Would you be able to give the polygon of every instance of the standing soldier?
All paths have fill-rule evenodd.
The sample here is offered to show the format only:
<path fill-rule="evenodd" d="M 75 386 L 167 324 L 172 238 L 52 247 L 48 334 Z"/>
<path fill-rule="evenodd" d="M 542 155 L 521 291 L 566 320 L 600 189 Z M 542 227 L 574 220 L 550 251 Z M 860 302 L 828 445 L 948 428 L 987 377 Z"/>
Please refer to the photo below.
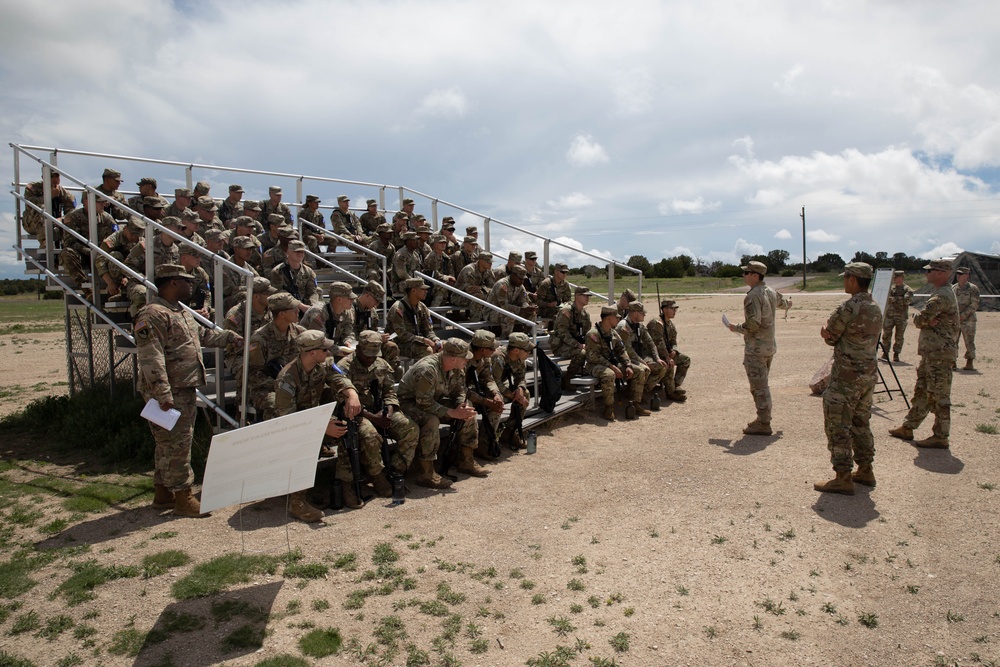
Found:
<path fill-rule="evenodd" d="M 556 316 L 562 304 L 569 302 L 573 298 L 571 288 L 566 278 L 568 267 L 565 263 L 555 263 L 552 275 L 543 279 L 537 286 L 536 297 L 538 308 L 538 316 L 543 319 L 551 319 Z"/>
<path fill-rule="evenodd" d="M 367 208 L 366 212 L 361 215 L 359 220 L 361 224 L 364 233 L 370 237 L 374 235 L 378 227 L 383 224 L 387 224 L 386 217 L 378 212 L 378 202 L 374 199 L 367 199 L 366 204 Z"/>
<path fill-rule="evenodd" d="M 417 360 L 440 350 L 442 343 L 434 333 L 429 308 L 423 303 L 429 287 L 419 278 L 411 278 L 403 283 L 404 297 L 391 306 L 387 315 L 386 334 L 396 334 L 396 341 L 402 356 Z"/>
<path fill-rule="evenodd" d="M 674 300 L 663 300 L 660 305 L 661 319 L 651 321 L 647 328 L 656 346 L 660 359 L 666 362 L 667 368 L 663 378 L 665 397 L 669 400 L 683 403 L 686 399 L 686 391 L 681 387 L 690 366 L 690 357 L 677 349 L 677 330 L 672 320 L 676 317 L 678 307 Z"/>
<path fill-rule="evenodd" d="M 661 359 L 648 329 L 643 323 L 645 316 L 644 306 L 641 302 L 637 301 L 630 304 L 628 308 L 628 317 L 620 322 L 616 328 L 628 353 L 630 363 L 634 366 L 640 366 L 645 369 L 646 377 L 643 387 L 645 392 L 646 402 L 650 400 L 667 372 L 667 363 Z"/>
<path fill-rule="evenodd" d="M 407 371 L 399 385 L 398 394 L 401 409 L 420 429 L 417 463 L 420 472 L 414 483 L 430 488 L 441 489 L 451 487 L 451 481 L 440 476 L 434 468 L 440 448 L 440 426 L 443 421 L 450 421 L 453 429 L 458 429 L 457 444 L 462 448 L 458 470 L 471 474 L 484 473 L 472 456 L 476 445 L 476 410 L 466 403 L 466 385 L 465 366 L 472 355 L 466 342 L 456 338 L 450 338 L 444 343 L 440 352 L 422 358 Z"/>
<path fill-rule="evenodd" d="M 977 317 L 976 313 L 980 303 L 980 290 L 976 285 L 969 282 L 970 272 L 968 268 L 963 267 L 956 270 L 957 282 L 952 287 L 958 304 L 960 320 L 960 332 L 965 344 L 965 355 L 966 363 L 963 370 L 970 371 L 975 370 L 973 362 L 975 358 L 975 340 Z"/>
<path fill-rule="evenodd" d="M 279 292 L 268 297 L 268 308 L 271 313 L 271 321 L 255 331 L 251 337 L 247 374 L 247 385 L 252 403 L 262 420 L 274 418 L 276 379 L 279 371 L 287 364 L 293 360 L 295 355 L 294 339 L 306 329 L 297 324 L 300 303 L 287 292 Z"/>
<path fill-rule="evenodd" d="M 650 413 L 639 405 L 647 372 L 639 365 L 631 364 L 623 342 L 615 328 L 619 321 L 617 308 L 613 306 L 604 306 L 601 310 L 601 320 L 591 328 L 586 337 L 586 357 L 589 370 L 592 376 L 599 378 L 604 400 L 603 418 L 609 421 L 615 421 L 614 407 L 616 384 L 620 381 L 627 382 L 629 395 L 621 397 L 629 402 L 626 412 L 626 418 L 634 410 L 635 416 L 646 416 Z"/>
<path fill-rule="evenodd" d="M 562 305 L 553 325 L 553 332 L 550 338 L 550 351 L 555 355 L 569 358 L 569 367 L 562 377 L 562 390 L 571 390 L 570 379 L 583 374 L 586 362 L 586 336 L 592 326 L 590 316 L 586 309 L 591 293 L 588 287 L 578 286 L 575 290 L 573 301 Z"/>
<path fill-rule="evenodd" d="M 758 416 L 743 429 L 743 433 L 749 435 L 772 435 L 771 421 L 772 404 L 768 381 L 770 366 L 777 348 L 775 337 L 775 312 L 778 307 L 787 309 L 791 307 L 791 299 L 787 300 L 764 283 L 767 267 L 762 262 L 752 261 L 742 268 L 745 284 L 751 287 L 744 300 L 745 323 L 741 324 L 729 324 L 730 331 L 742 334 L 745 340 L 744 365 Z"/>
<path fill-rule="evenodd" d="M 76 203 L 73 197 L 65 188 L 60 185 L 60 173 L 50 169 L 51 201 L 52 205 L 49 211 L 53 217 L 61 220 L 76 208 Z M 39 243 L 39 248 L 45 248 L 47 243 L 45 235 L 45 218 L 31 207 L 25 207 L 22 217 L 22 227 L 26 232 L 35 236 Z M 43 181 L 37 181 L 29 184 L 26 188 L 24 193 L 26 200 L 45 210 Z"/>
<path fill-rule="evenodd" d="M 932 261 L 923 268 L 927 271 L 926 278 L 933 288 L 923 309 L 913 317 L 913 323 L 920 331 L 918 342 L 918 354 L 921 358 L 917 371 L 917 378 L 910 409 L 901 426 L 890 430 L 889 435 L 906 440 L 913 440 L 913 430 L 918 428 L 928 413 L 933 412 L 935 417 L 931 437 L 913 443 L 919 447 L 949 449 L 952 368 L 957 358 L 960 326 L 957 300 L 954 291 L 948 287 L 952 268 L 952 260 L 940 259 Z"/>
<path fill-rule="evenodd" d="M 914 293 L 912 289 L 905 284 L 905 271 L 897 270 L 893 272 L 893 284 L 889 291 L 883 324 L 882 341 L 883 348 L 882 359 L 888 360 L 888 350 L 891 343 L 893 348 L 893 361 L 899 362 L 904 342 L 904 334 L 908 321 L 908 308 L 912 301 Z M 891 338 L 895 329 L 895 343 Z"/>
<path fill-rule="evenodd" d="M 882 323 L 881 312 L 868 290 L 873 274 L 872 267 L 866 263 L 855 262 L 846 265 L 844 273 L 844 291 L 852 297 L 835 309 L 820 333 L 826 344 L 834 347 L 834 360 L 829 385 L 823 393 L 824 422 L 835 479 L 814 484 L 816 491 L 853 495 L 855 482 L 874 487 L 876 482 L 872 467 L 874 455 L 874 442 L 869 423 L 877 368 L 877 346 Z M 855 461 L 858 467 L 852 476 Z"/>
<path fill-rule="evenodd" d="M 190 456 L 196 416 L 196 388 L 207 383 L 201 345 L 220 346 L 241 343 L 243 339 L 235 332 L 210 330 L 200 326 L 179 303 L 191 297 L 191 277 L 180 265 L 166 264 L 157 268 L 155 284 L 159 294 L 140 310 L 136 318 L 134 329 L 139 371 L 139 388 L 144 400 L 154 399 L 162 410 L 177 409 L 181 414 L 174 428 L 169 431 L 149 423 L 155 442 L 154 507 L 160 509 L 173 508 L 174 516 L 201 517 L 200 504 L 191 491 L 194 475 L 190 465 Z"/>

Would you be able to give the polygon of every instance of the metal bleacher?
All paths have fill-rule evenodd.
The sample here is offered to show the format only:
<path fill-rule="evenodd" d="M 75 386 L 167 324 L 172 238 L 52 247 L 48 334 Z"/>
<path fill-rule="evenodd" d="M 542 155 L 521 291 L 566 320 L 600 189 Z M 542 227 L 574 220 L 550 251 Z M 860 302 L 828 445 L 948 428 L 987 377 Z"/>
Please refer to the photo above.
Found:
<path fill-rule="evenodd" d="M 112 391 L 133 390 L 137 373 L 128 302 L 122 297 L 111 297 L 97 279 L 94 284 L 76 285 L 57 264 L 59 249 L 52 243 L 40 250 L 34 238 L 23 231 L 19 221 L 29 207 L 43 216 L 48 239 L 57 231 L 75 236 L 89 245 L 91 258 L 90 275 L 94 275 L 96 255 L 101 255 L 154 292 L 152 253 L 147 253 L 146 275 L 138 274 L 99 247 L 95 214 L 91 214 L 90 239 L 76 234 L 51 215 L 50 171 L 58 169 L 64 186 L 76 197 L 88 197 L 91 204 L 99 198 L 147 222 L 146 243 L 150 248 L 155 234 L 166 232 L 184 245 L 194 244 L 133 210 L 126 208 L 85 183 L 108 165 L 136 177 L 138 168 L 151 171 L 163 182 L 192 187 L 196 173 L 210 175 L 220 184 L 220 172 L 294 185 L 295 202 L 286 202 L 295 210 L 301 209 L 306 186 L 325 191 L 334 186 L 365 193 L 379 202 L 379 212 L 394 213 L 396 209 L 387 207 L 387 195 L 397 195 L 400 208 L 405 197 L 414 198 L 431 209 L 427 219 L 434 230 L 439 229 L 441 209 L 461 217 L 462 223 L 481 226 L 483 247 L 489 251 L 494 229 L 526 246 L 540 244 L 543 270 L 548 275 L 552 247 L 609 265 L 607 300 L 614 298 L 614 268 L 639 274 L 641 292 L 642 272 L 615 261 L 590 253 L 406 187 L 313 176 L 234 168 L 44 147 L 10 144 L 13 150 L 14 178 L 10 192 L 15 201 L 15 250 L 25 263 L 25 274 L 45 276 L 47 290 L 62 292 L 66 310 L 66 345 L 70 393 L 98 384 L 110 386 Z M 213 416 L 217 431 L 246 425 L 249 413 L 245 380 L 241 386 L 229 375 L 218 370 L 223 368 L 221 351 L 206 350 L 205 359 L 209 382 L 199 390 L 199 405 Z M 309 263 L 314 266 L 322 295 L 334 280 L 350 282 L 358 292 L 366 282 L 366 266 L 373 255 L 387 273 L 383 256 L 325 229 L 325 236 L 338 244 L 318 253 L 307 252 Z M 525 430 L 593 402 L 596 380 L 580 377 L 573 382 L 583 393 L 564 392 L 552 413 L 543 411 L 538 403 L 537 357 L 528 360 L 528 381 L 534 398 L 524 417 Z M 440 338 L 455 336 L 468 340 L 477 328 L 490 327 L 488 322 L 461 322 L 454 307 L 446 306 L 432 308 L 435 330 Z M 223 268 L 241 274 L 248 290 L 252 282 L 249 272 L 198 246 L 212 283 L 221 286 Z M 548 335 L 540 322 L 515 317 L 541 349 L 548 350 Z M 40 175 L 46 195 L 42 206 L 36 206 L 25 197 L 25 188 Z M 197 317 L 205 327 L 220 327 L 225 314 L 220 288 L 213 297 L 214 322 Z M 419 272 L 425 281 L 447 290 L 456 289 Z M 245 339 L 250 337 L 250 314 L 247 302 Z M 316 225 L 298 220 L 299 234 Z M 380 312 L 382 325 L 389 303 L 387 296 Z M 567 360 L 552 358 L 564 368 Z"/>

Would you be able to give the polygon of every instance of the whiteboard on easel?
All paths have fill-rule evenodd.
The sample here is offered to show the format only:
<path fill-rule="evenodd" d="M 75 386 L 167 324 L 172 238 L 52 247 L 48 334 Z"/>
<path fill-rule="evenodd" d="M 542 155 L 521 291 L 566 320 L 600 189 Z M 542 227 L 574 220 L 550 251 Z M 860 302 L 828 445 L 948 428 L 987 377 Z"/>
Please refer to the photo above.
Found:
<path fill-rule="evenodd" d="M 879 268 L 876 271 L 871 290 L 873 300 L 879 306 L 884 318 L 889 292 L 892 285 L 893 269 Z"/>

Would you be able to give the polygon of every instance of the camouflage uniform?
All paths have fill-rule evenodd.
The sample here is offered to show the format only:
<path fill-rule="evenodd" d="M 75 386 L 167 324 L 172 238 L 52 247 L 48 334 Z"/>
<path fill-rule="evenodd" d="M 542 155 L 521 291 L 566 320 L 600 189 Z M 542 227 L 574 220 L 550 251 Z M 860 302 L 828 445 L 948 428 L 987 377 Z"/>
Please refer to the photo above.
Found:
<path fill-rule="evenodd" d="M 613 406 L 615 399 L 616 378 L 611 366 L 615 364 L 624 375 L 628 365 L 632 367 L 634 375 L 629 382 L 630 396 L 622 396 L 623 400 L 640 401 L 646 377 L 646 372 L 643 367 L 631 363 L 623 341 L 616 330 L 612 329 L 605 335 L 598 322 L 588 332 L 586 338 L 586 358 L 588 370 L 592 376 L 599 379 L 604 399 L 605 407 Z"/>
<path fill-rule="evenodd" d="M 497 349 L 491 357 L 487 358 L 489 365 L 489 377 L 491 390 L 495 387 L 506 403 L 512 403 L 517 389 L 521 388 L 525 396 L 529 396 L 526 380 L 526 363 L 522 361 L 513 361 L 507 357 L 508 346 L 504 346 Z M 496 433 L 502 413 L 488 412 L 489 420 L 492 428 Z"/>
<path fill-rule="evenodd" d="M 642 386 L 647 392 L 652 392 L 659 384 L 667 372 L 667 367 L 659 363 L 659 356 L 654 342 L 646 326 L 641 322 L 631 322 L 629 318 L 620 321 L 616 329 L 626 349 L 632 368 L 643 367 L 645 374 L 645 380 Z"/>
<path fill-rule="evenodd" d="M 377 213 L 373 215 L 373 214 L 367 211 L 360 216 L 359 221 L 365 234 L 370 236 L 374 234 L 376 229 L 380 224 L 384 224 L 387 222 L 384 215 Z"/>
<path fill-rule="evenodd" d="M 338 235 L 354 240 L 352 237 L 360 236 L 362 237 L 366 236 L 364 229 L 355 213 L 351 211 L 344 212 L 338 208 L 331 211 L 330 217 L 333 230 Z"/>
<path fill-rule="evenodd" d="M 161 234 L 155 234 L 154 239 L 153 260 L 154 272 L 156 267 L 165 264 L 180 264 L 179 244 L 175 241 L 168 246 L 164 245 Z M 147 290 L 145 284 L 141 281 L 130 277 L 125 292 L 131 303 L 129 311 L 134 317 L 146 302 Z M 146 271 L 145 260 L 145 241 L 140 241 L 130 251 L 125 263 L 136 272 L 145 275 Z"/>
<path fill-rule="evenodd" d="M 223 267 L 223 307 L 228 310 L 240 303 L 246 298 L 246 276 L 243 275 L 227 267 Z M 256 269 L 248 263 L 241 267 L 247 269 L 253 273 L 253 277 L 258 277 L 259 275 Z"/>
<path fill-rule="evenodd" d="M 229 308 L 223 323 L 223 328 L 243 336 L 245 332 L 245 315 L 246 303 L 242 301 Z M 226 368 L 241 382 L 242 380 L 243 354 L 242 350 L 231 350 L 227 349 L 224 360 Z M 272 318 L 271 313 L 266 307 L 262 313 L 258 313 L 251 307 L 251 323 L 250 330 L 251 334 L 270 322 Z"/>
<path fill-rule="evenodd" d="M 260 201 L 261 211 L 259 218 L 260 220 L 267 221 L 268 215 L 275 214 L 281 215 L 284 218 L 287 225 L 292 225 L 293 221 L 290 207 L 285 202 L 279 202 L 276 206 L 271 204 L 270 199 Z"/>
<path fill-rule="evenodd" d="M 298 300 L 311 305 L 322 304 L 322 298 L 318 290 L 318 286 L 315 271 L 304 262 L 298 271 L 293 271 L 288 264 L 283 262 L 273 268 L 268 277 L 276 288 L 280 291 L 286 291 L 292 294 Z"/>
<path fill-rule="evenodd" d="M 354 335 L 355 339 L 360 340 L 360 335 L 362 331 L 378 331 L 379 327 L 379 323 L 376 310 L 363 308 L 358 299 L 355 299 L 352 306 L 354 313 Z M 400 355 L 399 345 L 392 341 L 386 341 L 382 343 L 381 352 L 382 358 L 390 364 L 394 369 L 397 368 Z"/>
<path fill-rule="evenodd" d="M 451 258 L 444 254 L 439 255 L 432 250 L 425 258 L 423 262 L 423 272 L 433 278 L 446 283 L 448 277 L 458 278 L 452 270 L 452 265 Z M 451 292 L 449 290 L 433 285 L 432 295 L 430 302 L 430 306 L 443 306 L 448 303 Z"/>
<path fill-rule="evenodd" d="M 325 221 L 323 213 L 319 209 L 313 210 L 304 206 L 298 213 L 298 219 L 301 227 L 300 231 L 302 238 L 306 243 L 309 250 L 314 253 L 319 254 L 319 243 L 325 236 L 322 232 L 302 224 L 303 221 L 308 222 L 321 228 L 325 229 Z"/>
<path fill-rule="evenodd" d="M 59 256 L 59 261 L 66 272 L 79 286 L 88 281 L 90 266 L 90 248 L 86 244 L 70 234 L 63 234 L 63 248 Z M 87 210 L 81 207 L 75 210 L 65 217 L 63 221 L 67 228 L 77 232 L 85 238 L 90 238 L 89 217 Z M 103 240 L 113 233 L 115 221 L 106 211 L 97 214 L 97 239 Z"/>
<path fill-rule="evenodd" d="M 190 453 L 196 416 L 196 388 L 206 383 L 206 374 L 202 359 L 202 345 L 221 346 L 236 342 L 233 332 L 221 332 L 207 329 L 197 324 L 189 312 L 156 297 L 139 311 L 134 328 L 140 374 L 138 384 L 144 400 L 153 399 L 160 403 L 172 403 L 181 414 L 176 426 L 170 432 L 150 423 L 150 428 L 156 444 L 154 482 L 172 491 L 190 488 L 195 479 L 190 464 Z"/>
<path fill-rule="evenodd" d="M 100 244 L 102 249 L 123 263 L 138 242 L 129 241 L 125 235 L 123 228 L 107 236 Z M 95 263 L 98 277 L 102 278 L 107 273 L 115 283 L 119 283 L 126 275 L 122 269 L 110 261 L 103 255 L 98 254 L 95 258 Z"/>
<path fill-rule="evenodd" d="M 908 285 L 894 285 L 890 288 L 885 310 L 885 316 L 883 322 L 882 341 L 886 348 L 891 344 L 893 353 L 898 357 L 902 350 L 904 342 L 904 333 L 908 323 L 908 310 L 913 298 L 914 292 Z M 895 341 L 891 338 L 895 329 Z"/>
<path fill-rule="evenodd" d="M 446 373 L 443 368 L 444 351 L 421 358 L 405 373 L 398 389 L 398 397 L 402 411 L 418 425 L 420 433 L 418 459 L 422 461 L 435 461 L 440 445 L 440 426 L 442 421 L 449 421 L 448 410 L 466 402 L 466 378 L 464 369 L 455 369 Z M 469 419 L 459 426 L 458 443 L 460 447 L 475 447 L 477 438 L 477 419 Z"/>
<path fill-rule="evenodd" d="M 491 270 L 487 269 L 484 273 L 478 269 L 478 260 L 464 267 L 458 275 L 456 288 L 478 298 L 486 300 L 495 282 Z M 451 304 L 457 307 L 469 309 L 472 320 L 480 320 L 483 316 L 483 307 L 456 293 L 451 292 Z"/>
<path fill-rule="evenodd" d="M 393 265 L 393 256 L 395 252 L 395 248 L 391 242 L 387 245 L 382 243 L 381 239 L 376 236 L 368 245 L 369 249 L 386 257 L 386 267 L 391 272 Z M 382 265 L 378 258 L 369 255 L 365 255 L 366 260 L 366 276 L 368 280 L 382 281 Z"/>
<path fill-rule="evenodd" d="M 960 323 L 960 333 L 965 345 L 965 358 L 969 362 L 975 359 L 975 340 L 977 317 L 977 312 L 980 302 L 980 289 L 970 281 L 963 287 L 956 283 L 951 286 L 958 304 Z"/>
<path fill-rule="evenodd" d="M 339 346 L 353 347 L 357 342 L 354 319 L 355 312 L 353 307 L 349 307 L 342 313 L 338 315 L 333 312 L 329 302 L 321 305 L 313 305 L 302 317 L 299 324 L 305 328 L 325 332 L 326 338 L 332 340 Z"/>
<path fill-rule="evenodd" d="M 516 315 L 530 319 L 535 316 L 534 307 L 530 305 L 527 292 L 523 285 L 514 287 L 510 281 L 510 277 L 504 277 L 497 281 L 493 286 L 487 298 L 488 302 Z M 492 324 L 499 325 L 501 329 L 500 337 L 504 338 L 508 337 L 518 323 L 499 311 L 490 309 L 485 310 L 486 320 Z"/>
<path fill-rule="evenodd" d="M 650 321 L 647 328 L 656 348 L 659 357 L 665 361 L 670 360 L 670 351 L 677 352 L 673 358 L 674 366 L 666 369 L 662 379 L 668 393 L 672 393 L 682 385 L 690 366 L 690 357 L 677 350 L 677 330 L 672 320 L 665 320 L 659 318 Z"/>
<path fill-rule="evenodd" d="M 178 206 L 176 200 L 164 209 L 164 217 L 175 217 L 183 219 L 182 217 L 185 211 L 190 211 L 191 209 L 187 207 L 182 207 L 184 208 Z"/>
<path fill-rule="evenodd" d="M 391 457 L 392 467 L 401 473 L 405 472 L 414 458 L 418 442 L 420 431 L 416 424 L 401 411 L 396 391 L 394 369 L 384 359 L 376 357 L 370 367 L 365 367 L 353 352 L 336 363 L 343 373 L 327 372 L 328 383 L 336 396 L 340 397 L 343 391 L 352 388 L 357 392 L 362 407 L 369 412 L 375 412 L 374 396 L 372 391 L 373 383 L 377 383 L 383 407 L 390 406 L 392 411 L 387 434 L 398 443 Z M 381 454 L 381 436 L 372 422 L 367 419 L 361 419 L 359 430 L 359 440 L 363 464 L 371 477 L 383 474 L 383 462 Z M 338 466 L 338 478 L 342 474 L 340 468 L 345 467 L 348 482 L 351 478 L 348 466 Z M 347 460 L 347 453 L 338 454 Z"/>
<path fill-rule="evenodd" d="M 41 249 L 46 247 L 45 228 L 45 220 L 43 216 L 32 208 L 25 205 L 22 217 L 22 227 L 27 233 L 35 236 Z M 63 186 L 59 185 L 51 191 L 52 196 L 50 213 L 53 217 L 62 218 L 72 212 L 76 205 L 74 198 Z M 42 181 L 38 181 L 29 184 L 26 188 L 24 194 L 26 200 L 37 205 L 44 210 L 44 190 Z"/>
<path fill-rule="evenodd" d="M 545 319 L 557 317 L 561 305 L 573 300 L 572 291 L 568 281 L 564 280 L 557 284 L 551 275 L 541 281 L 538 285 L 536 293 L 539 306 L 538 317 Z"/>
<path fill-rule="evenodd" d="M 113 205 L 105 200 L 105 210 L 115 221 L 125 221 L 132 215 L 124 209 L 117 206 Z M 129 205 L 123 194 L 116 190 L 106 190 L 102 184 L 93 188 L 111 199 L 125 206 Z M 141 209 L 136 212 L 142 213 Z"/>
<path fill-rule="evenodd" d="M 396 293 L 405 293 L 402 283 L 406 280 L 416 276 L 413 275 L 422 269 L 422 260 L 419 254 L 416 250 L 411 250 L 403 245 L 396 250 L 392 258 L 393 284 Z"/>
<path fill-rule="evenodd" d="M 882 325 L 881 311 L 869 292 L 858 292 L 835 309 L 827 321 L 826 328 L 830 335 L 824 342 L 834 347 L 834 361 L 829 385 L 823 393 L 824 423 L 833 469 L 839 472 L 852 470 L 855 462 L 860 465 L 872 463 L 874 456 L 874 442 L 869 423 L 877 366 L 877 346 Z"/>
<path fill-rule="evenodd" d="M 934 412 L 933 435 L 947 439 L 950 434 L 950 420 L 952 369 L 957 357 L 960 326 L 958 304 L 953 290 L 947 285 L 932 290 L 924 308 L 914 316 L 913 323 L 920 330 L 917 353 L 921 358 L 917 371 L 917 378 L 910 409 L 903 422 L 904 427 L 916 430 L 929 412 Z"/>
<path fill-rule="evenodd" d="M 231 203 L 228 197 L 219 205 L 217 216 L 222 222 L 224 227 L 228 227 L 228 223 L 233 219 L 244 215 L 244 202 L 241 200 L 234 204 Z"/>
<path fill-rule="evenodd" d="M 387 316 L 386 333 L 398 335 L 395 341 L 399 348 L 401 356 L 416 359 L 427 355 L 427 346 L 421 341 L 416 340 L 417 336 L 426 338 L 433 342 L 438 341 L 438 336 L 434 333 L 429 309 L 424 303 L 418 302 L 416 308 L 412 308 L 404 297 L 393 304 L 390 308 Z"/>
<path fill-rule="evenodd" d="M 294 343 L 295 337 L 306 330 L 298 324 L 291 324 L 287 332 L 283 333 L 279 331 L 272 321 L 255 331 L 249 342 L 250 348 L 248 366 L 248 391 L 253 405 L 260 414 L 262 421 L 275 417 L 275 378 L 279 370 L 292 361 L 298 353 Z"/>
<path fill-rule="evenodd" d="M 460 274 L 463 269 L 467 266 L 475 263 L 479 255 L 478 245 L 475 250 L 470 254 L 467 254 L 461 249 L 451 254 L 452 262 L 456 274 Z"/>
<path fill-rule="evenodd" d="M 587 357 L 585 350 L 580 345 L 586 343 L 586 336 L 592 327 L 591 319 L 589 313 L 584 309 L 577 310 L 574 303 L 570 301 L 562 306 L 554 321 L 553 331 L 550 337 L 550 349 L 553 354 L 569 358 L 570 362 L 566 375 L 573 376 L 578 376 L 583 373 Z"/>
<path fill-rule="evenodd" d="M 274 267 L 285 262 L 286 260 L 286 252 L 279 243 L 263 253 L 262 260 L 262 267 L 264 272 L 268 273 L 272 271 Z"/>
<path fill-rule="evenodd" d="M 769 424 L 771 420 L 772 404 L 768 381 L 770 366 L 777 349 L 775 337 L 775 311 L 778 307 L 785 308 L 786 302 L 783 296 L 772 289 L 761 281 L 749 290 L 744 300 L 745 323 L 736 325 L 736 331 L 744 336 L 745 345 L 744 356 L 744 365 L 757 411 L 757 421 L 763 424 Z"/>

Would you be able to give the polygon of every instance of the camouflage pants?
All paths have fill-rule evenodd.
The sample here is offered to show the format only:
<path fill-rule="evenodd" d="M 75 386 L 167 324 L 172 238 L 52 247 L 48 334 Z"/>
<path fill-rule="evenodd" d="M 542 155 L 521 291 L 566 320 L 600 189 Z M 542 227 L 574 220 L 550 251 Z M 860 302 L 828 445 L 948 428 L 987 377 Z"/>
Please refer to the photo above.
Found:
<path fill-rule="evenodd" d="M 425 412 L 417 407 L 415 403 L 405 402 L 400 405 L 403 413 L 413 421 L 419 429 L 419 442 L 417 458 L 422 461 L 433 461 L 437 459 L 437 454 L 440 447 L 440 430 L 441 422 L 438 416 Z M 473 418 L 466 421 L 461 425 L 457 444 L 462 447 L 475 447 L 477 440 L 477 419 Z"/>
<path fill-rule="evenodd" d="M 469 309 L 472 321 L 479 321 L 483 319 L 484 311 L 483 306 L 473 302 L 467 298 L 456 293 L 451 292 L 451 304 L 456 307 Z M 480 292 L 474 295 L 478 298 L 485 299 L 486 295 L 480 287 Z"/>
<path fill-rule="evenodd" d="M 257 412 L 258 420 L 265 421 L 274 418 L 275 414 L 275 392 L 272 388 L 263 389 L 254 389 L 249 391 L 249 397 L 251 403 Z"/>
<path fill-rule="evenodd" d="M 950 435 L 950 401 L 953 360 L 922 357 L 917 369 L 917 378 L 910 409 L 902 424 L 912 429 L 917 429 L 929 412 L 933 412 L 935 419 L 933 426 L 934 435 L 946 438 Z"/>
<path fill-rule="evenodd" d="M 898 316 L 896 317 L 886 317 L 883 323 L 882 344 L 887 348 L 892 344 L 893 353 L 898 356 L 902 351 L 904 340 L 904 334 L 908 321 L 905 316 Z M 893 331 L 895 331 L 895 339 L 893 343 Z"/>
<path fill-rule="evenodd" d="M 578 345 L 575 347 L 567 348 L 551 348 L 552 354 L 569 358 L 569 366 L 566 374 L 571 377 L 576 377 L 582 375 L 584 371 L 586 362 L 586 351 Z"/>
<path fill-rule="evenodd" d="M 89 250 L 83 250 L 73 247 L 69 248 L 63 248 L 59 256 L 59 263 L 70 277 L 71 277 L 78 287 L 89 281 L 90 257 Z"/>
<path fill-rule="evenodd" d="M 772 405 L 771 396 L 769 388 L 769 370 L 774 355 L 752 355 L 746 354 L 743 363 L 748 379 L 751 393 L 754 399 L 757 413 L 757 420 L 763 423 L 770 423 L 771 419 Z"/>
<path fill-rule="evenodd" d="M 381 455 L 381 439 L 375 427 L 367 419 L 361 419 L 358 431 L 359 461 L 361 472 L 373 477 L 382 474 L 383 466 Z M 349 456 L 346 444 L 346 438 L 342 437 L 336 440 L 338 452 L 335 478 L 347 482 L 353 482 L 353 477 Z"/>
<path fill-rule="evenodd" d="M 648 374 L 645 383 L 645 390 L 648 392 L 652 391 L 666 378 L 669 368 L 659 363 L 653 362 L 647 364 Z"/>
<path fill-rule="evenodd" d="M 960 328 L 961 336 L 964 341 L 966 350 L 965 353 L 965 358 L 970 361 L 975 359 L 975 353 L 976 349 L 975 344 L 976 325 L 977 321 L 975 319 L 971 320 L 967 320 L 961 323 Z"/>
<path fill-rule="evenodd" d="M 45 220 L 42 215 L 26 206 L 26 210 L 22 214 L 22 228 L 29 234 L 34 235 L 39 244 L 39 249 L 45 249 L 47 244 L 45 229 Z M 58 235 L 59 229 L 53 224 L 53 233 Z"/>
<path fill-rule="evenodd" d="M 621 399 L 640 403 L 648 374 L 648 368 L 644 365 L 629 364 L 633 371 L 633 378 L 626 382 L 627 389 Z M 593 366 L 590 372 L 592 376 L 599 379 L 605 406 L 612 406 L 615 401 L 616 382 L 613 370 L 606 366 Z"/>
<path fill-rule="evenodd" d="M 191 452 L 196 416 L 196 397 L 194 388 L 187 389 L 174 389 L 172 393 L 174 406 L 181 414 L 174 428 L 170 432 L 150 422 L 150 428 L 155 442 L 154 463 L 155 467 L 154 482 L 174 491 L 190 488 L 194 481 L 194 475 L 190 464 Z M 148 401 L 152 396 L 143 395 L 144 399 Z"/>
<path fill-rule="evenodd" d="M 402 356 L 415 360 L 425 357 L 433 353 L 432 349 L 420 341 L 413 341 L 409 343 L 397 345 L 398 352 L 397 357 Z M 389 359 L 385 359 L 392 363 Z"/>
<path fill-rule="evenodd" d="M 672 368 L 668 369 L 664 378 L 664 383 L 668 390 L 680 388 L 685 378 L 690 366 L 690 357 L 678 351 L 673 360 L 676 365 Z"/>
<path fill-rule="evenodd" d="M 503 312 L 491 310 L 487 310 L 485 314 L 485 319 L 492 324 L 500 326 L 500 338 L 508 339 L 510 335 L 520 323 L 510 317 L 506 316 Z M 525 317 L 520 307 L 515 311 L 509 311 L 519 316 Z M 523 327 L 516 330 L 522 331 Z M 528 315 L 530 318 L 533 314 Z"/>
<path fill-rule="evenodd" d="M 130 302 L 129 313 L 134 318 L 138 312 L 146 303 L 147 289 L 144 284 L 134 280 L 130 280 L 125 291 L 126 295 Z"/>
<path fill-rule="evenodd" d="M 851 471 L 854 461 L 859 464 L 872 463 L 874 456 L 874 442 L 869 423 L 870 421 L 875 375 L 868 377 L 862 377 L 846 382 L 833 379 L 823 394 L 823 401 L 825 430 L 833 468 L 837 471 Z"/>
<path fill-rule="evenodd" d="M 398 362 L 400 355 L 400 348 L 395 342 L 391 341 L 382 342 L 381 351 L 383 359 L 389 363 L 394 369 L 398 366 Z"/>
<path fill-rule="evenodd" d="M 438 307 L 448 305 L 449 301 L 450 291 L 434 285 L 432 296 L 428 305 L 432 307 Z"/>

